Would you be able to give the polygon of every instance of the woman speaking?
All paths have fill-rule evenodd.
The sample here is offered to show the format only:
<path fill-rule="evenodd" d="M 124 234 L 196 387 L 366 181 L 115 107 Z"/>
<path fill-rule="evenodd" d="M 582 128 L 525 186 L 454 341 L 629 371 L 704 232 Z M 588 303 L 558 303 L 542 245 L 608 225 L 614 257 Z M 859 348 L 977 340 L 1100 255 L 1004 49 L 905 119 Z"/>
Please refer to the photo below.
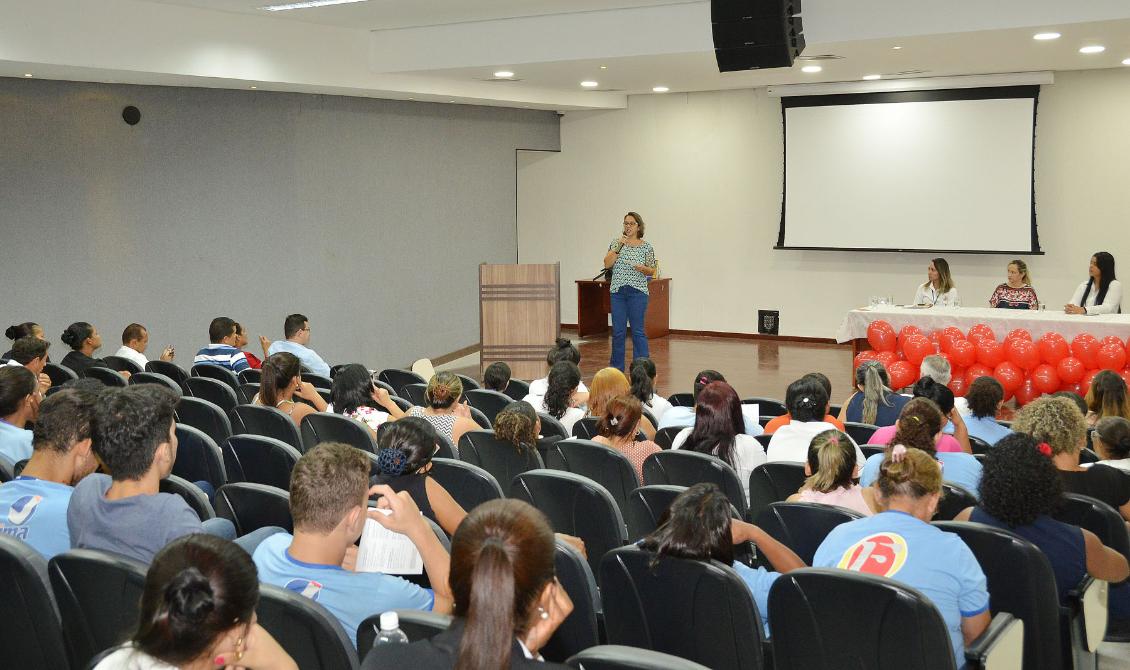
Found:
<path fill-rule="evenodd" d="M 612 347 L 609 365 L 621 370 L 625 370 L 625 350 L 626 330 L 629 324 L 632 328 L 633 358 L 649 357 L 648 343 L 645 331 L 645 317 L 649 298 L 648 281 L 655 274 L 657 266 L 653 246 L 642 240 L 645 230 L 644 221 L 637 212 L 628 212 L 623 219 L 623 233 L 620 238 L 613 240 L 604 259 L 604 267 L 611 270 L 610 300 L 613 325 Z"/>
<path fill-rule="evenodd" d="M 1069 304 L 1065 305 L 1065 314 L 1112 314 L 1121 313 L 1121 283 L 1116 279 L 1114 258 L 1110 253 L 1102 251 L 1096 253 L 1091 257 L 1089 267 L 1089 279 L 1078 286 Z"/>

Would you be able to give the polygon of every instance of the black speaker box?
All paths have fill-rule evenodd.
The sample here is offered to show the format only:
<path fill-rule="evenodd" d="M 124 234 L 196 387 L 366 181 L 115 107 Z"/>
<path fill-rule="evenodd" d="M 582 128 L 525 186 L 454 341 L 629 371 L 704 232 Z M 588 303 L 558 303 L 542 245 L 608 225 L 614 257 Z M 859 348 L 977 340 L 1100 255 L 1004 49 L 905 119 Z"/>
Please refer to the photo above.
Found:
<path fill-rule="evenodd" d="M 804 50 L 803 24 L 800 15 L 800 0 L 711 0 L 713 42 L 720 71 L 730 71 L 791 66 L 796 58 Z"/>

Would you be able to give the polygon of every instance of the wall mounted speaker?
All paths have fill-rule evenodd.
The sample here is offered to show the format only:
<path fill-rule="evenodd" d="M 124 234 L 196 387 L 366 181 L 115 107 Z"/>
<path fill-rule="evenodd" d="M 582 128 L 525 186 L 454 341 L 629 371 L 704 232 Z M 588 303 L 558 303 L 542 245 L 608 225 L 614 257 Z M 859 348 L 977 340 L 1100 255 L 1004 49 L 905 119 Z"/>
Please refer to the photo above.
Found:
<path fill-rule="evenodd" d="M 721 72 L 782 67 L 790 67 L 805 47 L 800 0 L 712 0 L 711 5 L 713 39 L 718 66 Z"/>
<path fill-rule="evenodd" d="M 140 110 L 134 106 L 127 106 L 122 111 L 122 118 L 127 124 L 132 126 L 139 123 L 141 116 Z"/>

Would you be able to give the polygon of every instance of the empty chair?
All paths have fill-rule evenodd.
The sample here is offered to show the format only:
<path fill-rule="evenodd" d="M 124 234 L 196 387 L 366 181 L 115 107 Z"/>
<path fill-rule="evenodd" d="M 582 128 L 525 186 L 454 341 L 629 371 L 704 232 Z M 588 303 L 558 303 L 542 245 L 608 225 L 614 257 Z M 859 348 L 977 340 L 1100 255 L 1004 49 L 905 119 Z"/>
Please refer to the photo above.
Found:
<path fill-rule="evenodd" d="M 622 546 L 627 540 L 626 531 L 621 513 L 614 499 L 603 487 L 589 479 L 572 473 L 542 469 L 519 474 L 511 484 L 509 496 L 528 502 L 546 515 L 555 531 L 580 537 L 584 541 L 590 565 L 594 570 L 599 567 L 599 560 L 607 551 Z"/>
<path fill-rule="evenodd" d="M 128 372 L 132 374 L 144 371 L 137 364 L 126 358 L 114 355 L 101 357 L 107 366 L 111 369 L 117 372 Z"/>
<path fill-rule="evenodd" d="M 312 384 L 315 388 L 324 389 L 328 389 L 332 388 L 332 381 L 330 377 L 328 377 L 310 372 L 304 370 L 301 374 L 301 378 L 303 382 Z"/>
<path fill-rule="evenodd" d="M 586 670 L 709 670 L 707 667 L 689 660 L 655 651 L 620 645 L 599 645 L 585 650 L 567 659 L 566 664 L 571 667 Z"/>
<path fill-rule="evenodd" d="M 175 412 L 177 423 L 191 426 L 205 433 L 217 444 L 223 444 L 232 433 L 232 427 L 227 414 L 219 407 L 208 401 L 188 396 L 183 396 L 178 403 Z"/>
<path fill-rule="evenodd" d="M 651 485 L 638 488 L 629 495 L 626 505 L 622 509 L 628 531 L 628 540 L 632 542 L 638 541 L 658 528 L 660 520 L 672 503 L 688 487 L 669 485 Z"/>
<path fill-rule="evenodd" d="M 481 467 L 487 471 L 501 484 L 513 481 L 514 477 L 524 472 L 545 467 L 540 456 L 535 449 L 519 451 L 512 443 L 496 437 L 493 431 L 487 430 L 467 431 L 459 440 L 458 449 L 459 460 Z"/>
<path fill-rule="evenodd" d="M 682 393 L 677 393 L 673 394 L 667 398 L 668 402 L 673 406 L 692 407 L 694 406 L 694 393 L 684 392 Z"/>
<path fill-rule="evenodd" d="M 222 452 L 219 446 L 209 435 L 190 425 L 177 423 L 174 430 L 178 441 L 176 459 L 171 473 L 190 482 L 207 481 L 215 490 L 227 483 Z"/>
<path fill-rule="evenodd" d="M 216 492 L 215 507 L 218 515 L 233 522 L 239 537 L 263 527 L 276 526 L 283 528 L 289 533 L 293 533 L 293 524 L 289 507 L 289 493 L 285 490 L 261 484 L 243 482 L 227 484 Z"/>
<path fill-rule="evenodd" d="M 277 408 L 258 405 L 245 405 L 238 405 L 231 413 L 232 426 L 233 434 L 240 434 L 249 433 L 271 437 L 282 441 L 301 451 L 303 447 L 299 431 L 290 417 Z"/>
<path fill-rule="evenodd" d="M 197 514 L 202 522 L 217 516 L 210 502 L 206 493 L 197 485 L 174 474 L 170 474 L 159 482 L 159 488 L 160 492 L 176 494 L 181 497 Z"/>
<path fill-rule="evenodd" d="M 538 416 L 541 423 L 541 435 L 548 438 L 553 437 L 564 439 L 571 437 L 570 433 L 559 420 L 543 412 L 539 412 Z"/>
<path fill-rule="evenodd" d="M 498 412 L 515 400 L 506 395 L 496 391 L 478 388 L 469 388 L 465 386 L 464 395 L 467 401 L 472 407 L 481 411 L 492 425 Z"/>
<path fill-rule="evenodd" d="M 179 384 L 171 378 L 163 374 L 152 372 L 141 372 L 132 375 L 128 381 L 129 385 L 144 384 L 157 384 L 162 386 L 182 397 L 184 396 L 186 387 Z"/>
<path fill-rule="evenodd" d="M 241 385 L 252 383 L 257 384 L 261 382 L 262 373 L 261 369 L 251 368 L 247 368 L 237 373 L 237 377 Z"/>
<path fill-rule="evenodd" d="M 867 444 L 877 429 L 878 431 L 878 426 L 871 424 L 856 422 L 844 421 L 845 431 L 852 439 L 857 444 Z"/>
<path fill-rule="evenodd" d="M 523 400 L 530 392 L 530 386 L 527 382 L 511 378 L 504 392 L 509 397 L 513 400 L 518 401 Z"/>
<path fill-rule="evenodd" d="M 405 633 L 409 642 L 429 639 L 435 635 L 447 630 L 454 618 L 450 615 L 419 610 L 394 610 L 398 616 L 400 630 Z M 380 612 L 366 618 L 358 627 L 356 632 L 357 648 L 361 650 L 367 650 L 371 649 L 376 638 L 379 627 Z"/>
<path fill-rule="evenodd" d="M 763 627 L 748 586 L 731 567 L 718 562 L 663 557 L 652 567 L 653 553 L 634 546 L 617 549 L 605 555 L 600 563 L 599 578 L 608 643 L 652 650 L 691 660 L 711 668 L 738 668 L 758 670 L 765 667 L 762 649 Z"/>
<path fill-rule="evenodd" d="M 133 559 L 93 550 L 73 549 L 50 559 L 48 573 L 58 608 L 64 634 L 64 640 L 72 668 L 85 668 L 90 660 L 101 651 L 120 644 L 132 633 L 138 622 L 139 605 L 144 586 L 147 565 Z"/>
<path fill-rule="evenodd" d="M 218 365 L 204 363 L 191 366 L 191 377 L 207 377 L 225 383 L 235 393 L 240 402 L 249 402 L 249 399 L 243 398 L 239 379 L 233 371 Z"/>
<path fill-rule="evenodd" d="M 368 427 L 359 421 L 342 415 L 322 412 L 314 412 L 303 418 L 301 426 L 301 434 L 304 447 L 303 451 L 309 451 L 321 442 L 341 442 L 372 453 L 376 453 L 377 449 L 376 441 Z"/>
<path fill-rule="evenodd" d="M 87 368 L 84 374 L 85 377 L 99 380 L 104 384 L 109 387 L 123 388 L 127 386 L 127 380 L 117 372 L 109 368 L 97 366 Z"/>
<path fill-rule="evenodd" d="M 249 434 L 230 436 L 222 449 L 227 478 L 231 482 L 248 482 L 262 484 L 289 491 L 290 473 L 301 456 L 300 452 L 289 444 L 273 438 Z"/>
<path fill-rule="evenodd" d="M 185 388 L 184 383 L 190 376 L 184 369 L 174 363 L 165 361 L 155 360 L 150 360 L 145 367 L 145 371 L 164 375 L 172 380 L 183 388 Z"/>
<path fill-rule="evenodd" d="M 390 369 L 381 370 L 378 376 L 378 379 L 390 385 L 394 390 L 396 395 L 403 397 L 408 397 L 403 390 L 406 384 L 427 384 L 428 380 L 412 371 L 399 369 Z"/>
<path fill-rule="evenodd" d="M 425 397 L 426 384 L 410 383 L 412 384 L 405 384 L 402 388 L 402 393 L 398 394 L 410 401 L 415 406 L 427 407 L 428 403 Z"/>
<path fill-rule="evenodd" d="M 749 505 L 743 488 L 734 469 L 716 456 L 685 450 L 669 450 L 653 454 L 644 461 L 643 467 L 644 485 L 661 485 L 689 486 L 702 482 L 714 483 L 720 488 L 741 515 L 744 515 Z"/>
<path fill-rule="evenodd" d="M 950 482 L 942 482 L 943 493 L 934 516 L 934 520 L 941 521 L 951 521 L 963 510 L 969 507 L 976 506 L 977 502 L 976 496 L 965 488 Z"/>
<path fill-rule="evenodd" d="M 570 439 L 557 442 L 547 448 L 546 467 L 582 475 L 602 485 L 612 496 L 623 514 L 630 494 L 641 485 L 635 471 L 627 456 L 613 448 L 588 440 Z"/>
<path fill-rule="evenodd" d="M 432 457 L 429 475 L 446 490 L 459 505 L 468 512 L 481 504 L 490 500 L 504 498 L 504 493 L 497 479 L 486 470 L 474 464 L 449 458 Z"/>
<path fill-rule="evenodd" d="M 768 534 L 795 552 L 806 565 L 811 565 L 816 551 L 832 529 L 843 523 L 862 518 L 861 514 L 849 509 L 823 504 L 799 502 L 773 502 L 758 514 L 754 522 Z"/>
<path fill-rule="evenodd" d="M 11 536 L 0 534 L 0 572 L 5 576 L 0 582 L 0 615 L 5 623 L 0 629 L 0 638 L 5 666 L 16 668 L 41 668 L 47 670 L 70 670 L 61 625 L 47 576 L 47 562 L 36 550 L 23 541 Z"/>
<path fill-rule="evenodd" d="M 656 444 L 665 450 L 671 449 L 674 439 L 680 432 L 686 428 L 685 426 L 670 426 L 657 430 L 655 440 Z"/>
<path fill-rule="evenodd" d="M 806 478 L 803 464 L 787 462 L 769 462 L 761 465 L 754 469 L 750 476 L 749 487 L 750 502 L 748 518 L 754 518 L 772 503 L 785 501 L 788 497 L 798 492 Z"/>
<path fill-rule="evenodd" d="M 549 661 L 560 662 L 586 649 L 599 644 L 598 625 L 598 613 L 600 609 L 599 593 L 594 575 L 587 561 L 575 548 L 557 537 L 555 555 L 555 570 L 558 581 L 573 603 L 573 611 L 560 625 L 540 652 Z"/>
<path fill-rule="evenodd" d="M 770 417 L 783 416 L 789 412 L 783 401 L 777 399 L 760 397 L 750 397 L 742 399 L 742 404 L 757 404 L 759 417 L 763 416 Z"/>
<path fill-rule="evenodd" d="M 209 401 L 221 408 L 226 413 L 230 413 L 240 402 L 243 393 L 240 389 L 239 394 L 225 383 L 210 377 L 199 376 L 189 378 L 186 382 L 190 394 L 194 397 Z"/>
<path fill-rule="evenodd" d="M 259 603 L 256 611 L 258 622 L 283 648 L 302 670 L 356 670 L 359 666 L 358 656 L 351 640 L 337 619 L 317 602 L 294 591 L 261 582 Z"/>
<path fill-rule="evenodd" d="M 45 364 L 43 372 L 48 375 L 52 383 L 52 387 L 58 387 L 69 381 L 78 379 L 78 374 L 66 367 L 58 364 L 49 362 Z"/>

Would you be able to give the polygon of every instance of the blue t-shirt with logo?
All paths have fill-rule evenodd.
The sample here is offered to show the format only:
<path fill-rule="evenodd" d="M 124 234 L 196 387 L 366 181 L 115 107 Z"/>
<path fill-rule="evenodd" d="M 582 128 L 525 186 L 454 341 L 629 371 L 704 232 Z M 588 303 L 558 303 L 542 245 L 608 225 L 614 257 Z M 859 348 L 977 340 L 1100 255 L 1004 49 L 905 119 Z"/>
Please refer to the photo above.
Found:
<path fill-rule="evenodd" d="M 740 562 L 736 561 L 731 565 L 748 587 L 753 597 L 763 625 L 763 633 L 767 640 L 770 636 L 768 601 L 769 592 L 775 580 L 779 577 L 780 573 L 767 570 L 762 567 L 752 568 Z"/>
<path fill-rule="evenodd" d="M 24 541 L 48 559 L 71 548 L 67 512 L 73 488 L 65 484 L 24 476 L 0 485 L 0 533 L 16 537 Z"/>
<path fill-rule="evenodd" d="M 890 578 L 916 589 L 924 594 L 939 610 L 950 635 L 955 661 L 960 668 L 964 664 L 964 642 L 961 626 L 961 618 L 974 616 L 988 610 L 989 598 L 985 576 L 972 552 L 957 535 L 945 532 L 908 514 L 897 511 L 889 511 L 842 524 L 831 531 L 815 554 L 812 567 L 839 568 Z"/>
<path fill-rule="evenodd" d="M 292 534 L 278 533 L 263 541 L 254 552 L 253 560 L 257 567 L 260 581 L 295 591 L 321 604 L 338 619 L 355 645 L 358 626 L 369 616 L 393 609 L 431 610 L 434 605 L 434 593 L 398 577 L 379 573 L 347 571 L 338 566 L 302 562 L 291 557 L 288 550 L 293 540 Z"/>
<path fill-rule="evenodd" d="M 956 484 L 968 490 L 975 498 L 979 499 L 979 484 L 981 479 L 983 468 L 980 462 L 973 455 L 962 452 L 936 452 L 936 459 L 942 463 L 942 476 L 944 481 Z M 867 458 L 860 476 L 860 484 L 865 487 L 870 486 L 877 480 L 885 453 L 879 453 Z"/>

